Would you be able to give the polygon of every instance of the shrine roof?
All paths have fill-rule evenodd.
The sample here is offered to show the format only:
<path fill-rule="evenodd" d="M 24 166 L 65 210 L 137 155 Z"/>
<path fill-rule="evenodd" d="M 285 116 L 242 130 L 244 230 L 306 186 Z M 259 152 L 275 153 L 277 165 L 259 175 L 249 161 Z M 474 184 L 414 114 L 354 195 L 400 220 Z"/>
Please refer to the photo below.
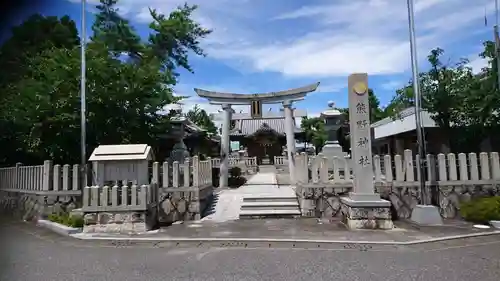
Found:
<path fill-rule="evenodd" d="M 267 119 L 250 119 L 238 120 L 238 121 L 235 127 L 231 132 L 231 136 L 245 136 L 252 135 L 262 128 L 267 126 L 270 129 L 281 135 L 285 134 L 285 118 L 275 118 L 273 119 L 269 118 Z M 295 126 L 295 133 L 299 133 L 303 131 Z"/>

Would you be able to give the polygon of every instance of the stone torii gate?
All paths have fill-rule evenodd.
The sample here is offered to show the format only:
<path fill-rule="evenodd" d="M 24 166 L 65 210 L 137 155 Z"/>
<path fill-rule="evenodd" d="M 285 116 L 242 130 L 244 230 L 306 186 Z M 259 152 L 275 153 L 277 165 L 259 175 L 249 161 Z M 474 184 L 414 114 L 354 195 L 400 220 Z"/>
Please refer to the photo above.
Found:
<path fill-rule="evenodd" d="M 316 90 L 320 83 L 313 84 L 298 88 L 283 91 L 266 93 L 246 94 L 224 93 L 204 90 L 196 88 L 194 89 L 198 96 L 208 99 L 211 104 L 221 105 L 223 110 L 223 119 L 221 143 L 221 153 L 220 172 L 221 176 L 220 183 L 220 187 L 228 187 L 228 179 L 230 144 L 229 136 L 233 110 L 231 105 L 248 105 L 257 104 L 262 105 L 262 103 L 271 104 L 282 103 L 284 108 L 285 124 L 285 129 L 290 177 L 291 184 L 295 184 L 295 163 L 294 159 L 295 149 L 295 142 L 294 129 L 295 125 L 293 119 L 294 114 L 292 106 L 293 102 L 303 100 L 307 94 Z M 260 109 L 260 113 L 263 111 Z"/>

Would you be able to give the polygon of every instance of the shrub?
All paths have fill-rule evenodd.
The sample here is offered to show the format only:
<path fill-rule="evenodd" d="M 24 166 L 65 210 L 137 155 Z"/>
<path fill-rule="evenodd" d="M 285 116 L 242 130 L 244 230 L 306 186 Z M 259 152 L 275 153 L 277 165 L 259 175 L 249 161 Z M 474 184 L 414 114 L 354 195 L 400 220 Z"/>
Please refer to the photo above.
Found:
<path fill-rule="evenodd" d="M 79 228 L 83 227 L 84 223 L 84 221 L 83 217 L 77 216 L 71 216 L 67 214 L 63 214 L 59 215 L 54 213 L 49 215 L 48 218 L 50 221 L 72 227 Z"/>
<path fill-rule="evenodd" d="M 229 171 L 230 177 L 237 178 L 241 177 L 242 171 L 240 167 L 231 167 Z"/>
<path fill-rule="evenodd" d="M 500 220 L 500 196 L 493 197 L 488 197 L 475 199 L 468 202 L 461 203 L 460 208 L 460 214 L 465 220 L 470 221 L 476 223 L 486 224 L 492 220 Z"/>
<path fill-rule="evenodd" d="M 237 188 L 245 184 L 247 180 L 243 177 L 230 177 L 228 180 L 228 184 L 230 188 Z"/>

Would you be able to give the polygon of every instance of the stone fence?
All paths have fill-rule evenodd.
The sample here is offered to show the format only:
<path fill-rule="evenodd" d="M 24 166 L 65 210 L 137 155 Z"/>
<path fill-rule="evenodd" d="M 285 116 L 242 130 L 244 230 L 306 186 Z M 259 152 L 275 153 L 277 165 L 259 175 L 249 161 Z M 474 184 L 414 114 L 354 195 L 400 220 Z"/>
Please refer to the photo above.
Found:
<path fill-rule="evenodd" d="M 158 188 L 156 184 L 138 186 L 136 185 L 122 184 L 124 185 L 104 186 L 103 187 L 97 186 L 85 187 L 83 191 L 83 198 L 82 211 L 84 214 L 84 232 L 144 232 L 151 229 L 157 225 L 157 212 Z"/>
<path fill-rule="evenodd" d="M 288 163 L 287 156 L 274 156 L 274 165 L 277 166 L 284 166 L 288 165 Z"/>
<path fill-rule="evenodd" d="M 427 155 L 425 163 L 426 179 L 426 185 L 430 197 L 434 198 L 440 209 L 441 215 L 445 218 L 452 218 L 457 217 L 460 202 L 469 200 L 474 197 L 500 195 L 500 164 L 498 152 L 484 153 L 478 155 L 474 153 L 447 154 Z M 320 154 L 312 157 L 303 153 L 296 155 L 297 192 L 299 199 L 303 216 L 324 217 L 334 217 L 340 214 L 340 197 L 346 196 L 353 186 L 353 176 L 349 159 L 339 159 L 335 157 L 331 160 Z M 404 155 L 386 156 L 381 157 L 377 155 L 373 156 L 374 182 L 375 189 L 383 198 L 392 201 L 393 214 L 401 218 L 408 218 L 415 205 L 421 202 L 419 156 L 413 157 L 411 150 L 405 150 Z"/>
<path fill-rule="evenodd" d="M 81 196 L 80 169 L 80 165 L 55 165 L 50 161 L 44 161 L 44 165 L 27 166 L 23 166 L 19 163 L 14 167 L 4 168 L 0 168 L 0 208 L 2 213 L 13 214 L 11 215 L 20 216 L 24 219 L 37 219 L 48 215 L 52 213 L 67 212 L 79 206 L 79 197 Z"/>
<path fill-rule="evenodd" d="M 106 208 L 95 208 L 103 202 L 101 198 L 113 198 L 113 190 L 118 188 L 117 192 L 123 196 L 123 189 L 130 190 L 127 196 L 134 200 L 133 184 L 138 184 L 134 181 L 124 180 L 106 183 L 110 186 L 91 186 L 82 188 L 79 165 L 53 165 L 52 161 L 46 160 L 43 165 L 29 166 L 23 166 L 19 164 L 14 167 L 0 168 L 0 207 L 2 212 L 20 215 L 24 218 L 45 218 L 49 214 L 55 212 L 68 212 L 75 208 L 82 206 L 82 210 L 86 216 L 87 225 L 94 225 L 102 221 L 111 221 L 110 212 L 102 210 L 110 210 L 115 205 L 102 205 Z M 215 158 L 202 161 L 196 156 L 185 159 L 184 163 L 175 162 L 153 163 L 151 169 L 149 190 L 155 186 L 158 192 L 151 204 L 157 206 L 157 216 L 160 223 L 170 223 L 180 220 L 193 220 L 200 219 L 203 212 L 207 207 L 213 193 L 213 183 L 214 171 L 220 164 L 220 159 Z M 256 157 L 242 157 L 240 158 L 230 158 L 230 166 L 245 169 L 256 169 Z M 127 205 L 119 205 L 120 210 L 128 210 L 130 214 L 138 211 L 133 200 Z M 128 219 L 124 212 L 122 216 L 113 216 L 114 219 L 119 218 Z M 150 212 L 148 207 L 138 212 L 141 213 Z M 136 186 L 136 190 L 142 190 L 142 186 Z M 109 204 L 121 202 L 111 200 Z M 137 198 L 138 202 L 144 202 Z"/>
<path fill-rule="evenodd" d="M 166 162 L 161 164 L 157 162 L 153 163 L 152 183 L 158 184 L 160 192 L 158 199 L 158 219 L 160 223 L 172 223 L 179 220 L 196 220 L 200 219 L 202 214 L 207 207 L 211 199 L 213 193 L 212 174 L 212 159 L 201 161 L 197 156 L 190 158 L 186 158 L 182 164 L 176 161 L 172 163 Z"/>
<path fill-rule="evenodd" d="M 257 172 L 257 157 L 249 157 L 243 156 L 245 157 L 229 157 L 229 167 L 237 167 L 241 168 L 242 172 L 245 174 L 252 174 Z M 220 159 L 218 158 L 211 158 L 212 163 L 212 167 L 217 168 L 221 167 L 220 166 Z"/>

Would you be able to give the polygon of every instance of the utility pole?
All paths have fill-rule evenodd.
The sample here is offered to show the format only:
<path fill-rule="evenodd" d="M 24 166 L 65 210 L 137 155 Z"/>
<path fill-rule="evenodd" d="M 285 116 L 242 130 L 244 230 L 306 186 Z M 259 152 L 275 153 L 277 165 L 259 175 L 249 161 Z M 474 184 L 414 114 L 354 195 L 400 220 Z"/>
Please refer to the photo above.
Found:
<path fill-rule="evenodd" d="M 86 52 L 86 23 L 85 19 L 86 7 L 86 0 L 82 0 L 81 5 L 81 34 L 80 38 L 81 42 L 81 89 L 80 97 L 81 107 L 81 183 L 84 187 L 87 183 L 87 172 L 86 145 L 86 60 L 85 56 Z"/>
<path fill-rule="evenodd" d="M 428 200 L 428 194 L 425 182 L 425 146 L 423 133 L 421 119 L 421 97 L 419 79 L 417 52 L 414 21 L 414 7 L 413 0 L 407 0 L 408 10 L 409 31 L 410 39 L 410 51 L 412 68 L 413 88 L 414 95 L 415 101 L 415 113 L 416 131 L 417 137 L 419 158 L 420 180 L 420 188 L 422 199 L 422 205 L 428 205 L 427 198 Z"/>

